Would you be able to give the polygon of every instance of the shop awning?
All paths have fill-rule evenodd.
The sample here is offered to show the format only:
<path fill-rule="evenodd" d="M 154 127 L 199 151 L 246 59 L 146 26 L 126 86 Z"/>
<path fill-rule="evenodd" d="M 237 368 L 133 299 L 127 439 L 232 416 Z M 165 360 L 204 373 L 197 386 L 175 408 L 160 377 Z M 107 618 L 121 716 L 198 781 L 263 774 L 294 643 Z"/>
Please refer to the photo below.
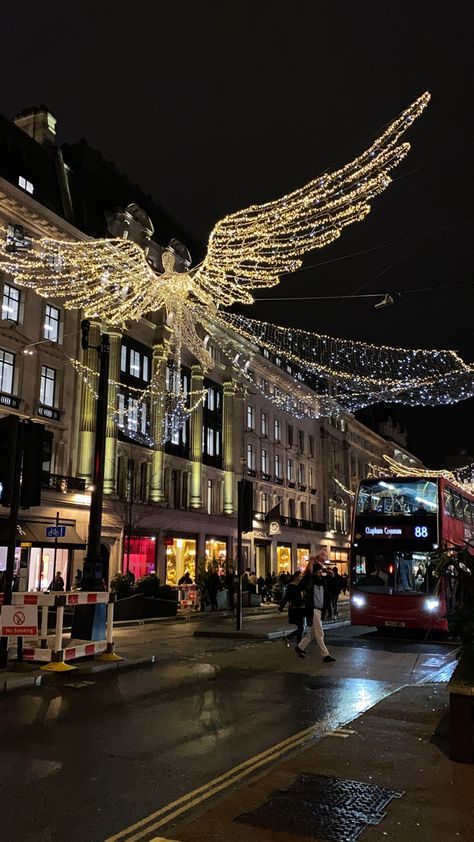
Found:
<path fill-rule="evenodd" d="M 55 543 L 54 537 L 47 534 L 47 530 L 55 526 L 54 522 L 41 522 L 20 520 L 18 524 L 16 545 L 28 544 L 34 547 L 54 547 Z M 60 548 L 67 549 L 80 549 L 86 547 L 86 543 L 78 534 L 74 525 L 61 523 L 60 526 L 65 534 L 58 536 L 56 545 Z M 8 527 L 9 523 L 8 518 L 0 518 L 0 545 L 6 546 L 8 539 Z"/>

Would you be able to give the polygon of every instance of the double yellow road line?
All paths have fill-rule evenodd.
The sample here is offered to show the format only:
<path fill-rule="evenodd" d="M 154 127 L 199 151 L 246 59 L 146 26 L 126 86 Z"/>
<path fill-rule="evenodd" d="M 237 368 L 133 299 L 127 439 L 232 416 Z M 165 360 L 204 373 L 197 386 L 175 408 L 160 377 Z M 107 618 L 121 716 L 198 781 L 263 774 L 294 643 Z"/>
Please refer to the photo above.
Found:
<path fill-rule="evenodd" d="M 234 767 L 225 773 L 181 797 L 111 837 L 107 838 L 104 842 L 137 842 L 145 839 L 152 840 L 154 835 L 159 829 L 173 821 L 180 816 L 221 792 L 233 786 L 260 769 L 287 754 L 324 731 L 324 722 L 319 722 L 271 747 L 265 751 Z"/>

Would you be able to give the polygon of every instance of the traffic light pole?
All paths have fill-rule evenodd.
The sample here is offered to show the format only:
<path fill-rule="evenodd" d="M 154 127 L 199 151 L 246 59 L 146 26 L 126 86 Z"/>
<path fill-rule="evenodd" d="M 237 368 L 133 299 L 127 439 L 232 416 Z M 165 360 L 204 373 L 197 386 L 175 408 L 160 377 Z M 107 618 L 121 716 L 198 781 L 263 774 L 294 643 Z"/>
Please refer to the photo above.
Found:
<path fill-rule="evenodd" d="M 10 510 L 8 533 L 8 542 L 6 566 L 4 584 L 4 605 L 11 605 L 17 535 L 18 517 L 20 501 L 20 489 L 23 448 L 23 440 L 24 426 L 16 415 L 12 431 L 12 460 L 14 460 L 12 475 Z M 2 637 L 0 641 L 0 669 L 7 667 L 8 651 L 8 638 Z"/>
<path fill-rule="evenodd" d="M 101 586 L 102 582 L 101 536 L 105 455 L 106 434 L 108 399 L 108 388 L 110 349 L 110 343 L 108 334 L 102 334 L 100 345 L 97 349 L 99 355 L 100 363 L 96 412 L 96 431 L 93 470 L 93 486 L 91 494 L 91 498 L 87 550 L 87 554 L 84 562 L 82 586 L 82 590 L 94 590 Z M 87 339 L 83 333 L 83 346 Z"/>

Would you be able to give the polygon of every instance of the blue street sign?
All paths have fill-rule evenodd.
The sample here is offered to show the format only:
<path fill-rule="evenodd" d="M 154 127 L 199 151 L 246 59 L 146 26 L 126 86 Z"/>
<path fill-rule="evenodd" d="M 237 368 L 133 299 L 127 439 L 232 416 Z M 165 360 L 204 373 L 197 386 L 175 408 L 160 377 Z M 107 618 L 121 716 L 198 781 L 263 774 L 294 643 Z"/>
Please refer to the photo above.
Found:
<path fill-rule="evenodd" d="M 46 528 L 46 537 L 51 538 L 56 538 L 65 537 L 66 533 L 66 526 L 50 526 Z"/>

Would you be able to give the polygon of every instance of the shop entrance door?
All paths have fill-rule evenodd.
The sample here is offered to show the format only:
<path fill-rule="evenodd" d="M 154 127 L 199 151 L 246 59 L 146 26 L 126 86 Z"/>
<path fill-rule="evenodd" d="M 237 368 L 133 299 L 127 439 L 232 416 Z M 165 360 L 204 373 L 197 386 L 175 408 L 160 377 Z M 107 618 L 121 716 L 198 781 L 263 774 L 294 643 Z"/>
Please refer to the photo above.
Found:
<path fill-rule="evenodd" d="M 270 555 L 270 543 L 261 543 L 255 545 L 255 568 L 257 577 L 262 576 L 265 578 L 267 574 L 271 572 L 270 567 L 271 560 Z"/>

